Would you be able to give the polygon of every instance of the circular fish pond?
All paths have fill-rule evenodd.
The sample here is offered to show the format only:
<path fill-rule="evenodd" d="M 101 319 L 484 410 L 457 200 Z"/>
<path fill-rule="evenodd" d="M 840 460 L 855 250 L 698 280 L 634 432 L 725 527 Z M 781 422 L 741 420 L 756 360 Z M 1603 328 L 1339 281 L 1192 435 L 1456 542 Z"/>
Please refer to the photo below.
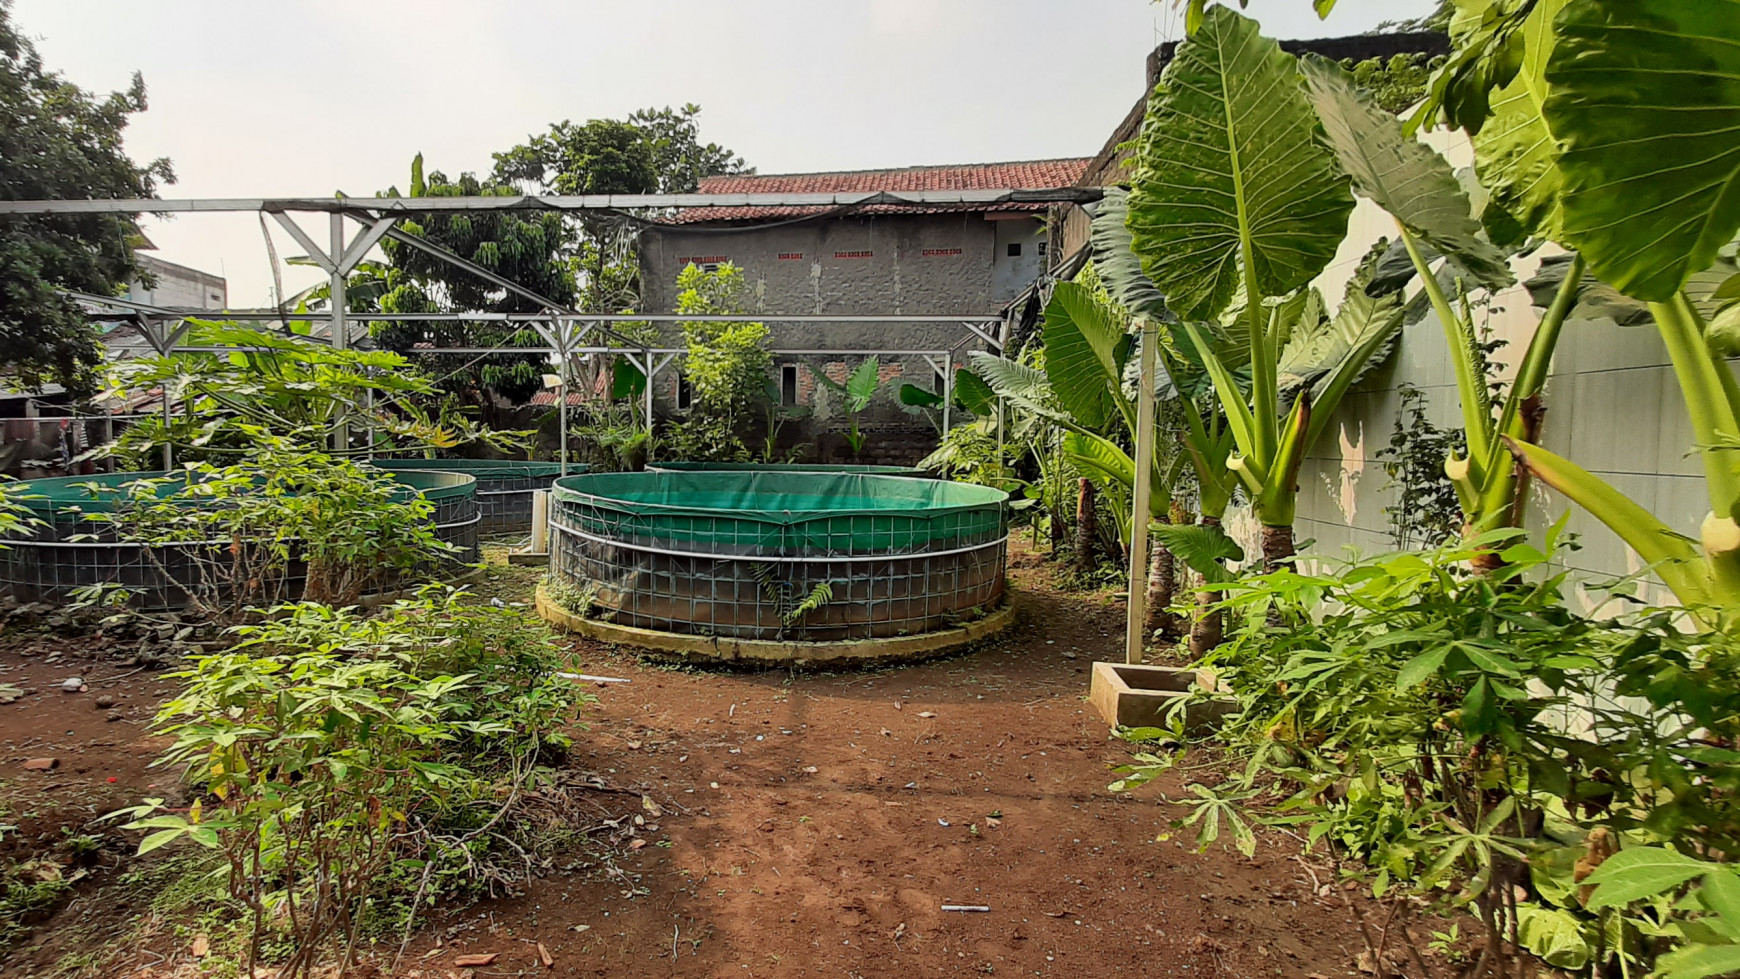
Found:
<path fill-rule="evenodd" d="M 779 470 L 734 470 L 588 474 L 558 480 L 552 496 L 550 584 L 540 591 L 539 607 L 549 619 L 575 631 L 684 658 L 815 664 L 851 660 L 910 659 L 945 652 L 995 631 L 1011 618 L 1004 581 L 1007 494 L 989 487 L 887 475 Z"/>
<path fill-rule="evenodd" d="M 561 463 L 534 461 L 408 458 L 371 460 L 372 466 L 394 472 L 454 472 L 475 478 L 480 519 L 479 532 L 486 534 L 524 532 L 530 528 L 532 520 L 532 497 L 535 492 L 549 489 L 559 476 L 585 473 L 589 468 L 582 464 L 569 464 L 565 474 Z"/>
<path fill-rule="evenodd" d="M 124 507 L 130 486 L 167 475 L 161 472 L 130 472 L 38 479 L 8 487 L 37 523 L 0 543 L 0 591 L 18 603 L 39 602 L 63 604 L 77 592 L 97 586 L 117 586 L 130 592 L 135 606 L 152 609 L 175 609 L 187 606 L 186 586 L 197 584 L 201 566 L 210 567 L 231 542 L 203 541 L 147 545 L 121 538 L 114 523 L 92 518 Z M 458 549 L 455 561 L 474 564 L 479 558 L 477 539 L 479 518 L 476 482 L 470 475 L 434 471 L 393 473 L 406 498 L 416 493 L 433 502 L 436 537 Z M 293 561 L 287 586 L 291 598 L 300 594 L 303 568 Z"/>
<path fill-rule="evenodd" d="M 660 472 L 733 472 L 858 474 L 927 477 L 932 475 L 929 471 L 913 467 L 873 465 L 807 463 L 771 464 L 716 462 L 650 462 L 645 467 L 647 471 Z"/>

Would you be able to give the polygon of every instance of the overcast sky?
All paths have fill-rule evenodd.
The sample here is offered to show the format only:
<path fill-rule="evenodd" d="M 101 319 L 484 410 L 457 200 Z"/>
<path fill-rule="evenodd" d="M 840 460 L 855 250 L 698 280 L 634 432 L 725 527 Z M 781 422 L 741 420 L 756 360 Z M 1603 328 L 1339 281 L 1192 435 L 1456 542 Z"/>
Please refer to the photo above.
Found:
<path fill-rule="evenodd" d="M 682 0 L 273 0 L 269 3 L 210 0 L 15 0 L 14 22 L 37 43 L 48 66 L 91 90 L 123 88 L 134 69 L 144 73 L 152 107 L 130 127 L 127 147 L 135 159 L 169 156 L 180 178 L 164 197 L 363 196 L 407 180 L 410 159 L 420 150 L 431 169 L 487 171 L 492 154 L 561 119 L 619 118 L 646 106 L 700 104 L 703 138 L 728 146 L 764 173 L 1092 156 L 1142 92 L 1144 57 L 1156 44 L 1182 34 L 1181 17 L 1170 0 L 744 0 L 729 3 Z M 264 304 L 272 277 L 255 215 L 188 215 L 147 225 L 158 257 L 227 276 L 234 306 Z M 1363 33 L 1381 20 L 1419 15 L 1432 0 L 1342 0 L 1326 23 L 1317 21 L 1307 0 L 1250 0 L 1250 10 L 1274 37 L 1315 37 Z M 308 270 L 292 269 L 285 278 L 291 291 L 308 281 Z M 280 255 L 300 251 L 277 230 Z"/>

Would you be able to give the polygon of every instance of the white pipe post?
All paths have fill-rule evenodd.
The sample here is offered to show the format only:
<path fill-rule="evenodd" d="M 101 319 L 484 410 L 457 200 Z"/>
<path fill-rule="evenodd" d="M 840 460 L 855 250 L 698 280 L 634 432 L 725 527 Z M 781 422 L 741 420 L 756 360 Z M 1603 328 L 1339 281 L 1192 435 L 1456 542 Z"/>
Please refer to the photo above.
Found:
<path fill-rule="evenodd" d="M 646 451 L 646 457 L 650 462 L 653 450 L 654 410 L 654 394 L 653 390 L 654 376 L 654 355 L 650 349 L 644 352 L 644 358 L 643 375 L 645 379 L 644 400 L 645 420 L 647 436 Z"/>
<path fill-rule="evenodd" d="M 553 332 L 559 341 L 559 362 L 557 394 L 559 401 L 560 455 L 560 475 L 564 477 L 568 474 L 569 451 L 568 446 L 568 406 L 567 399 L 568 387 L 569 357 L 567 351 L 567 336 L 564 323 L 553 324 Z"/>
<path fill-rule="evenodd" d="M 942 365 L 943 373 L 942 435 L 945 440 L 950 430 L 953 386 L 952 352 L 944 354 Z"/>
<path fill-rule="evenodd" d="M 330 326 L 332 347 L 336 350 L 346 350 L 349 345 L 347 314 L 346 277 L 342 262 L 345 251 L 344 215 L 335 212 L 330 215 L 330 252 L 332 263 L 330 275 L 329 300 L 332 312 Z M 348 423 L 341 407 L 333 435 L 334 450 L 342 454 L 348 453 L 349 445 Z"/>
<path fill-rule="evenodd" d="M 1132 514 L 1132 538 L 1130 550 L 1128 614 L 1126 636 L 1126 663 L 1139 664 L 1143 660 L 1146 635 L 1146 589 L 1153 462 L 1155 451 L 1155 377 L 1157 366 L 1158 330 L 1152 320 L 1144 319 L 1141 337 L 1137 431 Z"/>

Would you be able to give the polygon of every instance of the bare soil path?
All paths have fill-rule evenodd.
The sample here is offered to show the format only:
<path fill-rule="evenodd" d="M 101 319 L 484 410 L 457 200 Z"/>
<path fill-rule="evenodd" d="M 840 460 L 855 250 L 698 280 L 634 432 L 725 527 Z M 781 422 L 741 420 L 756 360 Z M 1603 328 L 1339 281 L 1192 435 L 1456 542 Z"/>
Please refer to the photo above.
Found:
<path fill-rule="evenodd" d="M 619 859 L 632 880 L 582 886 L 555 876 L 538 881 L 521 899 L 480 906 L 455 919 L 447 950 L 410 965 L 435 948 L 428 938 L 406 960 L 406 975 L 443 976 L 454 954 L 500 951 L 496 974 L 537 974 L 539 941 L 556 962 L 547 974 L 580 976 L 789 977 L 972 976 L 1306 977 L 1348 974 L 1360 944 L 1346 915 L 1314 901 L 1285 840 L 1259 850 L 1253 862 L 1224 847 L 1199 855 L 1169 826 L 1177 811 L 1154 805 L 1152 788 L 1133 797 L 1108 793 L 1109 768 L 1129 758 L 1084 701 L 1089 662 L 1119 652 L 1123 606 L 1105 596 L 1058 594 L 1033 560 L 1017 558 L 1023 617 L 1015 629 L 970 655 L 880 672 L 824 675 L 674 671 L 644 665 L 598 645 L 574 646 L 580 669 L 632 680 L 604 689 L 575 763 L 645 791 L 671 813 L 655 820 L 657 841 Z M 943 912 L 944 904 L 989 906 L 989 912 Z"/>
<path fill-rule="evenodd" d="M 1125 796 L 1107 792 L 1111 768 L 1130 757 L 1084 702 L 1090 662 L 1119 654 L 1123 605 L 1105 594 L 1057 592 L 1033 555 L 1016 552 L 1011 579 L 1020 590 L 1021 620 L 1012 630 L 972 653 L 916 666 L 837 674 L 676 670 L 641 663 L 628 653 L 585 642 L 573 644 L 576 670 L 631 680 L 603 688 L 569 763 L 627 793 L 617 811 L 640 810 L 645 824 L 601 859 L 594 843 L 530 884 L 522 896 L 435 915 L 393 969 L 393 948 L 379 948 L 377 974 L 406 979 L 512 976 L 834 977 L 937 976 L 1325 977 L 1350 975 L 1360 942 L 1346 913 L 1313 897 L 1290 840 L 1267 838 L 1252 861 L 1223 846 L 1199 855 L 1171 824 L 1181 811 L 1155 804 L 1156 785 Z M 0 708 L 0 801 L 16 824 L 14 861 L 99 813 L 172 788 L 145 766 L 158 746 L 143 731 L 166 683 L 115 665 L 87 666 L 92 690 L 64 696 L 46 685 L 76 667 L 22 654 L 12 641 L 0 653 L 0 683 L 26 676 L 37 694 Z M 136 914 L 109 885 L 126 869 L 125 842 L 113 839 L 73 898 L 0 966 L 6 975 L 49 975 L 65 957 L 124 942 Z M 153 950 L 103 974 L 160 977 L 202 975 L 222 964 L 193 961 L 160 933 Z M 484 590 L 507 600 L 525 596 L 536 573 L 499 572 Z M 62 759 L 54 772 L 23 771 L 24 760 L 46 754 Z M 458 956 L 494 952 L 491 965 L 462 969 Z M 120 718 L 93 706 L 98 693 L 115 698 Z M 944 904 L 989 907 L 983 912 L 944 912 Z"/>

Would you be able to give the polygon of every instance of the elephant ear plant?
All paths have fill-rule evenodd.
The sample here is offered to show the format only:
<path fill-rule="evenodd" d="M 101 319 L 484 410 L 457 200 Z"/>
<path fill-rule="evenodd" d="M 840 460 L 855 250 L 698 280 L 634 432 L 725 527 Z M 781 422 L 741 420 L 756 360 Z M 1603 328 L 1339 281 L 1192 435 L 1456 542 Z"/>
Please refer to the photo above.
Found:
<path fill-rule="evenodd" d="M 1354 202 L 1347 175 L 1321 140 L 1321 127 L 1305 92 L 1297 61 L 1259 33 L 1256 23 L 1221 5 L 1204 10 L 1199 28 L 1178 49 L 1151 101 L 1137 148 L 1127 224 L 1142 268 L 1182 322 L 1191 347 L 1211 378 L 1238 451 L 1227 461 L 1250 496 L 1262 530 L 1263 558 L 1270 567 L 1292 556 L 1298 469 L 1312 441 L 1327 429 L 1328 418 L 1355 381 L 1388 348 L 1404 317 L 1400 295 L 1367 296 L 1362 281 L 1334 317 L 1324 318 L 1306 288 L 1337 256 Z M 1294 373 L 1291 405 L 1283 405 L 1283 363 Z M 1239 363 L 1248 365 L 1248 383 L 1241 383 Z M 1362 276 L 1375 272 L 1375 260 L 1366 261 Z"/>
<path fill-rule="evenodd" d="M 1740 228 L 1740 49 L 1735 37 L 1740 0 L 1572 0 L 1539 3 L 1522 26 L 1526 56 L 1516 75 L 1530 98 L 1493 101 L 1490 124 L 1528 126 L 1551 137 L 1530 159 L 1512 218 L 1544 215 L 1531 229 L 1576 252 L 1593 276 L 1623 295 L 1645 303 L 1666 347 L 1683 396 L 1703 466 L 1710 507 L 1697 540 L 1684 536 L 1587 470 L 1538 446 L 1524 433 L 1500 430 L 1499 437 L 1529 472 L 1584 507 L 1642 556 L 1706 628 L 1731 629 L 1740 598 L 1740 388 L 1725 358 L 1730 352 L 1687 291 L 1688 283 L 1713 265 Z M 1574 259 L 1553 307 L 1571 306 L 1586 278 Z M 1489 154 L 1482 179 L 1505 175 L 1501 154 Z M 1731 279 L 1713 291 L 1717 301 L 1740 285 Z"/>
<path fill-rule="evenodd" d="M 1465 292 L 1468 283 L 1494 293 L 1515 283 L 1504 254 L 1491 242 L 1450 165 L 1441 155 L 1404 132 L 1401 123 L 1354 86 L 1350 78 L 1334 64 L 1315 58 L 1302 62 L 1310 97 L 1324 125 L 1326 142 L 1352 178 L 1356 192 L 1386 210 L 1397 222 L 1403 247 L 1444 330 L 1458 392 L 1469 457 L 1446 459 L 1445 469 L 1457 491 L 1467 537 L 1522 523 L 1517 468 L 1506 452 L 1503 437 L 1534 439 L 1538 434 L 1540 394 L 1575 290 L 1562 289 L 1532 336 L 1497 418 L 1482 362 L 1480 339 Z M 1498 198 L 1517 201 L 1533 232 L 1545 230 L 1555 211 L 1536 203 L 1521 189 Z M 1532 162 L 1511 160 L 1510 187 L 1534 169 Z M 1509 129 L 1527 128 L 1508 120 L 1515 108 L 1506 106 L 1488 124 Z M 1475 565 L 1489 570 L 1497 554 L 1483 550 Z M 1513 84 L 1525 87 L 1527 73 L 1536 69 L 1531 59 Z M 1451 303 L 1444 280 L 1454 286 L 1460 303 Z M 1443 258 L 1445 270 L 1434 273 L 1432 261 Z M 1506 226 L 1518 226 L 1518 217 L 1510 217 Z"/>

